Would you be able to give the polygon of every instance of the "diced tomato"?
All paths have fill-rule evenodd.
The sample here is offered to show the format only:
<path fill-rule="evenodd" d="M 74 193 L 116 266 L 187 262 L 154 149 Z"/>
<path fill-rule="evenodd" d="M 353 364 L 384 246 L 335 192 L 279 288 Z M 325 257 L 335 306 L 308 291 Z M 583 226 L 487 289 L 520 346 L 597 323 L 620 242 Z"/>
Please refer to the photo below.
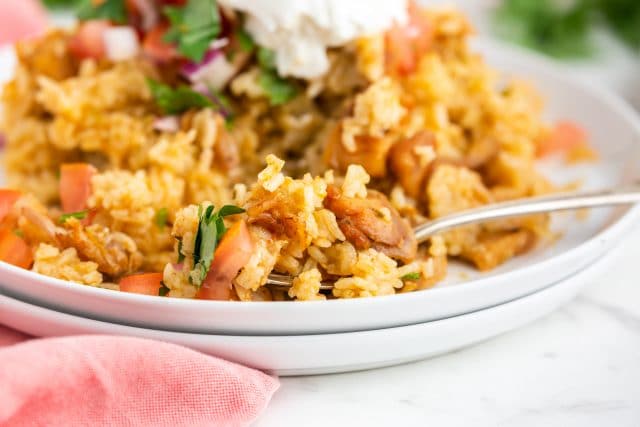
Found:
<path fill-rule="evenodd" d="M 221 300 L 229 300 L 231 296 L 232 285 L 232 281 L 237 275 L 240 270 L 246 265 L 250 258 L 254 249 L 254 245 L 246 224 L 244 221 L 239 221 L 229 229 L 216 249 L 214 254 L 214 258 L 211 264 L 209 272 L 196 296 L 198 299 Z"/>
<path fill-rule="evenodd" d="M 0 223 L 6 217 L 15 203 L 22 195 L 19 191 L 15 190 L 7 189 L 0 189 Z"/>
<path fill-rule="evenodd" d="M 411 74 L 415 70 L 420 59 L 430 47 L 432 43 L 432 27 L 424 10 L 419 7 L 414 1 L 409 2 L 408 17 L 408 22 L 403 26 L 396 25 L 386 33 L 386 61 L 388 70 L 403 75 Z"/>
<path fill-rule="evenodd" d="M 106 49 L 103 36 L 105 31 L 112 25 L 108 21 L 100 20 L 85 21 L 80 25 L 76 33 L 69 42 L 69 49 L 73 55 L 80 59 L 86 59 L 91 58 L 96 59 L 100 59 L 104 57 L 106 53 Z"/>
<path fill-rule="evenodd" d="M 92 165 L 85 163 L 71 163 L 61 165 L 59 189 L 62 208 L 64 213 L 78 212 L 87 209 L 88 201 L 91 194 L 91 180 L 93 176 L 97 171 Z"/>
<path fill-rule="evenodd" d="M 18 236 L 14 231 L 9 228 L 2 228 L 0 231 L 0 260 L 25 269 L 29 269 L 33 261 L 33 255 L 32 250 L 22 237 Z"/>
<path fill-rule="evenodd" d="M 163 273 L 143 273 L 141 274 L 136 274 L 124 277 L 119 281 L 120 290 L 126 292 L 157 296 L 159 295 L 159 291 L 163 277 Z"/>
<path fill-rule="evenodd" d="M 142 45 L 144 53 L 153 60 L 162 63 L 167 62 L 177 57 L 178 53 L 176 47 L 172 44 L 168 43 L 163 40 L 163 37 L 167 30 L 168 26 L 167 24 L 161 24 L 150 30 L 145 36 Z"/>
<path fill-rule="evenodd" d="M 588 138 L 586 132 L 579 126 L 575 123 L 570 121 L 559 121 L 554 127 L 548 137 L 539 143 L 537 152 L 540 157 L 543 157 L 555 153 L 567 153 L 570 151 L 587 143 Z"/>

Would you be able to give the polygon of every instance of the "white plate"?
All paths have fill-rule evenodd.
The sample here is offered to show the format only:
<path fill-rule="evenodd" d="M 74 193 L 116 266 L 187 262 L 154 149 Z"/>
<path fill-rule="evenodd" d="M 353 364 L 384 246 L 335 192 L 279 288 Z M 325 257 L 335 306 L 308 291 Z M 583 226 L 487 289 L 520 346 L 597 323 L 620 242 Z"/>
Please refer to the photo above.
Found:
<path fill-rule="evenodd" d="M 279 375 L 306 375 L 342 372 L 390 366 L 450 352 L 512 330 L 551 312 L 574 297 L 583 286 L 596 280 L 610 263 L 607 258 L 586 268 L 570 278 L 534 294 L 498 306 L 451 318 L 408 326 L 359 332 L 313 335 L 283 336 L 243 336 L 192 334 L 139 328 L 92 320 L 46 309 L 0 295 L 0 323 L 32 335 L 45 337 L 86 334 L 128 335 L 171 342 L 189 347 L 199 351 Z"/>
<path fill-rule="evenodd" d="M 565 231 L 564 237 L 549 247 L 541 247 L 526 255 L 515 259 L 489 273 L 481 274 L 464 267 L 454 266 L 445 282 L 428 291 L 367 299 L 296 303 L 287 302 L 247 303 L 170 299 L 115 292 L 83 286 L 46 277 L 0 263 L 0 290 L 26 301 L 98 319 L 160 329 L 169 329 L 177 331 L 243 335 L 281 335 L 344 332 L 402 326 L 444 318 L 474 311 L 512 300 L 542 289 L 573 274 L 612 248 L 639 216 L 640 208 L 593 211 L 586 221 L 572 221 L 573 216 L 557 217 L 557 226 Z M 558 70 L 540 57 L 484 40 L 477 47 L 493 66 L 509 75 L 518 76 L 531 80 L 547 99 L 549 117 L 573 119 L 584 125 L 590 133 L 594 147 L 600 152 L 601 160 L 598 164 L 569 168 L 553 164 L 543 165 L 551 172 L 549 176 L 557 182 L 566 182 L 582 178 L 585 188 L 598 188 L 621 185 L 631 179 L 633 171 L 640 163 L 637 151 L 640 145 L 640 125 L 635 112 L 617 97 L 604 90 L 578 83 L 572 76 Z M 0 56 L 0 70 L 8 63 L 7 54 Z"/>

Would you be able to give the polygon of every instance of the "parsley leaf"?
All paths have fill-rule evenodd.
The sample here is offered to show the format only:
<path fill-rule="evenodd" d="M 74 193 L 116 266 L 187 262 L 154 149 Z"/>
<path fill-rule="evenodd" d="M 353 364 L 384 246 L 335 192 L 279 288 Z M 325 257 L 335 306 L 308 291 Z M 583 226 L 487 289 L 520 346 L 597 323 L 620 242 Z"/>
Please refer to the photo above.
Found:
<path fill-rule="evenodd" d="M 163 280 L 160 283 L 159 293 L 158 291 L 159 296 L 165 296 L 169 293 L 171 289 L 167 287 Z"/>
<path fill-rule="evenodd" d="M 159 107 L 167 114 L 178 114 L 183 112 L 192 108 L 199 108 L 212 107 L 213 103 L 205 96 L 193 90 L 186 85 L 182 85 L 174 89 L 167 85 L 155 81 L 147 78 L 147 82 L 153 97 Z"/>
<path fill-rule="evenodd" d="M 119 24 L 123 24 L 127 22 L 127 15 L 126 11 L 125 0 L 105 0 L 98 4 L 97 4 L 92 0 L 82 0 L 79 5 L 77 12 L 78 19 L 82 20 L 105 19 Z"/>
<path fill-rule="evenodd" d="M 421 275 L 421 273 L 419 272 L 412 272 L 401 276 L 401 280 L 405 281 L 410 280 L 415 281 L 420 279 Z"/>
<path fill-rule="evenodd" d="M 216 0 L 189 0 L 186 4 L 180 7 L 167 6 L 162 10 L 169 20 L 171 25 L 164 37 L 165 41 L 177 43 L 179 52 L 196 63 L 201 62 L 212 41 L 217 37 L 221 30 L 221 24 Z"/>
<path fill-rule="evenodd" d="M 59 223 L 63 223 L 67 221 L 68 219 L 73 218 L 80 220 L 84 219 L 88 216 L 88 212 L 87 210 L 83 210 L 83 211 L 74 212 L 61 215 L 59 219 Z"/>
<path fill-rule="evenodd" d="M 169 212 L 167 208 L 160 208 L 156 213 L 155 219 L 155 223 L 160 229 L 164 229 L 167 225 Z"/>
<path fill-rule="evenodd" d="M 192 283 L 197 286 L 200 286 L 206 277 L 214 257 L 214 253 L 218 243 L 222 238 L 226 230 L 224 223 L 223 218 L 227 216 L 243 213 L 244 209 L 230 205 L 225 205 L 216 213 L 213 206 L 209 206 L 204 210 L 201 205 L 198 213 L 199 219 L 199 223 L 196 235 L 194 249 L 194 270 L 198 271 L 198 275 L 191 275 Z"/>

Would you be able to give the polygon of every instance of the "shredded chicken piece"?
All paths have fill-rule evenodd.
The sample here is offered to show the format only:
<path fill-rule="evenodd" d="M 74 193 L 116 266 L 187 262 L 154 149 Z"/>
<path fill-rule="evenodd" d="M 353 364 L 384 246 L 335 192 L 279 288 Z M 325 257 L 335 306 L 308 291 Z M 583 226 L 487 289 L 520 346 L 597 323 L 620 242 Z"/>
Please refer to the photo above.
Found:
<path fill-rule="evenodd" d="M 142 257 L 134 241 L 123 233 L 113 232 L 107 228 L 99 225 L 84 226 L 81 221 L 74 218 L 69 218 L 60 226 L 56 225 L 48 215 L 46 210 L 34 197 L 23 197 L 16 203 L 15 208 L 18 219 L 17 224 L 29 243 L 46 243 L 63 250 L 71 247 L 76 249 L 79 256 L 83 261 L 91 261 L 96 263 L 99 271 L 113 277 L 117 277 L 134 272 L 139 268 L 142 262 Z"/>
<path fill-rule="evenodd" d="M 61 242 L 63 247 L 75 247 L 81 258 L 96 262 L 99 270 L 113 277 L 118 277 L 136 271 L 142 263 L 142 258 L 133 239 L 122 233 L 112 232 L 107 228 L 96 224 L 85 227 L 77 220 L 72 218 L 64 222 L 65 233 L 58 234 L 58 238 Z"/>
<path fill-rule="evenodd" d="M 341 125 L 336 125 L 334 129 L 329 133 L 325 145 L 325 150 L 324 159 L 328 166 L 332 168 L 343 172 L 347 170 L 348 166 L 352 164 L 357 164 L 363 166 L 369 175 L 373 177 L 382 177 L 386 176 L 387 170 L 387 156 L 392 144 L 392 139 L 386 136 L 380 137 L 376 137 L 365 135 L 354 137 L 354 151 L 349 151 L 343 144 L 341 138 Z"/>
<path fill-rule="evenodd" d="M 327 196 L 324 201 L 325 207 L 333 212 L 336 216 L 338 224 L 347 239 L 359 250 L 364 250 L 372 247 L 390 257 L 407 262 L 416 257 L 417 244 L 413 231 L 407 221 L 403 219 L 383 194 L 370 189 L 366 199 L 345 197 L 336 186 L 330 185 L 327 189 Z"/>
<path fill-rule="evenodd" d="M 418 199 L 424 191 L 425 183 L 429 167 L 433 158 L 429 159 L 423 154 L 426 150 L 431 150 L 435 157 L 435 152 L 433 152 L 435 141 L 433 134 L 427 131 L 423 131 L 410 138 L 405 139 L 398 142 L 393 146 L 389 153 L 389 163 L 391 170 L 404 190 L 406 194 L 415 199 Z"/>

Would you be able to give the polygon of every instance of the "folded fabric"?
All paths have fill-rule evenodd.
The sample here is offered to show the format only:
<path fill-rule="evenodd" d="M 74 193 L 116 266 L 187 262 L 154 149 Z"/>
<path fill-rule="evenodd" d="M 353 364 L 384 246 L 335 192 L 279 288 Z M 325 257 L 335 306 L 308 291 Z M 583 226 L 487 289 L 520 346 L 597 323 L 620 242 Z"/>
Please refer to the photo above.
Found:
<path fill-rule="evenodd" d="M 80 336 L 40 339 L 31 339 L 19 333 L 0 326 L 0 381 L 0 426 L 242 426 L 250 424 L 264 409 L 279 386 L 278 380 L 261 372 L 213 357 L 173 344 L 137 338 L 109 336 Z"/>
<path fill-rule="evenodd" d="M 39 1 L 33 0 L 0 0 L 0 45 L 11 43 L 17 40 L 32 37 L 42 33 L 47 28 L 47 16 Z"/>

